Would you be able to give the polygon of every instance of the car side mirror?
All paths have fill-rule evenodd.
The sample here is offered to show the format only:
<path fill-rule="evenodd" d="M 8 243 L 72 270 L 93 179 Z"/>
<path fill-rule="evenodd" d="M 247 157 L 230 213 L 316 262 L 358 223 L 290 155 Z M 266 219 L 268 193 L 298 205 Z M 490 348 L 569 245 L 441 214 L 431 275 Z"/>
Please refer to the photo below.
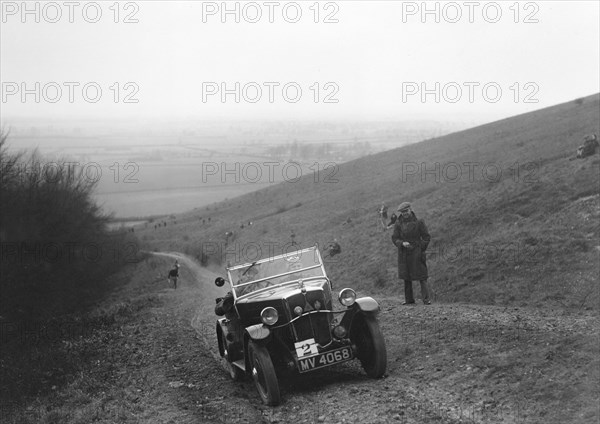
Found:
<path fill-rule="evenodd" d="M 215 280 L 215 285 L 219 287 L 222 287 L 225 283 L 225 282 L 224 278 L 220 277 L 217 277 Z"/>

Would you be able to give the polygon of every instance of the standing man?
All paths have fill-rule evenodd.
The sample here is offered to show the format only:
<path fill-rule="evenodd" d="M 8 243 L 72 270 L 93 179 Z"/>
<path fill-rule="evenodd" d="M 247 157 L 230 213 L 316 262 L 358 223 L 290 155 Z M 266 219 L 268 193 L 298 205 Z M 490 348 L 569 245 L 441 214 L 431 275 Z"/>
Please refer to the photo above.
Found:
<path fill-rule="evenodd" d="M 172 284 L 174 289 L 178 288 L 177 287 L 177 283 L 179 275 L 179 265 L 177 259 L 174 266 L 174 268 L 169 271 L 168 275 L 168 279 Z"/>
<path fill-rule="evenodd" d="M 421 285 L 422 300 L 426 306 L 431 304 L 428 282 L 428 272 L 426 262 L 426 256 L 425 252 L 430 241 L 430 236 L 423 220 L 417 218 L 412 210 L 410 202 L 404 202 L 399 205 L 398 210 L 399 215 L 394 226 L 394 231 L 392 237 L 392 241 L 398 249 L 398 270 L 399 278 L 404 280 L 405 301 L 404 305 L 415 303 L 412 286 L 413 279 L 419 280 Z"/>

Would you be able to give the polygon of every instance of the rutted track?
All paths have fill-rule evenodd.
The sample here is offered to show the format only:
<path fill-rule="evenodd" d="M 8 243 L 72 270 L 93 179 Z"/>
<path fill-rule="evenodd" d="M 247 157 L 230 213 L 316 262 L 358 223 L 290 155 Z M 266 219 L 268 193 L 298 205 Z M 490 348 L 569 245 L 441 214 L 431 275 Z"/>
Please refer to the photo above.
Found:
<path fill-rule="evenodd" d="M 535 404 L 536 390 L 547 390 L 527 386 L 529 381 L 552 380 L 552 373 L 561 374 L 565 369 L 553 370 L 554 364 L 539 358 L 539 354 L 556 351 L 556 357 L 572 355 L 564 352 L 563 339 L 571 337 L 588 337 L 599 332 L 597 318 L 590 314 L 562 314 L 525 308 L 507 308 L 492 306 L 457 304 L 436 304 L 429 306 L 401 307 L 399 298 L 382 299 L 380 319 L 388 350 L 388 373 L 383 380 L 368 379 L 356 361 L 281 382 L 283 404 L 273 409 L 261 404 L 251 380 L 238 383 L 228 380 L 223 384 L 232 395 L 221 404 L 227 423 L 249 422 L 259 417 L 265 422 L 309 423 L 314 422 L 348 423 L 429 422 L 437 423 L 474 422 L 539 422 L 545 406 Z M 183 265 L 186 300 L 195 302 L 194 313 L 185 318 L 193 327 L 217 372 L 226 375 L 217 347 L 215 331 L 214 298 L 224 295 L 225 289 L 216 287 L 213 283 L 218 274 L 200 266 L 194 259 L 177 252 L 155 253 L 176 259 Z M 576 403 L 559 415 L 547 416 L 546 422 L 588 422 L 574 414 L 581 405 Z M 523 371 L 510 367 L 524 357 Z M 560 393 L 568 387 L 564 387 L 552 386 L 553 393 Z M 593 384 L 599 378 L 596 372 L 587 379 Z"/>
<path fill-rule="evenodd" d="M 466 350 L 475 349 L 492 350 L 504 342 L 531 343 L 550 331 L 561 333 L 590 330 L 591 322 L 584 318 L 551 319 L 524 309 L 469 305 L 438 305 L 403 308 L 399 306 L 399 299 L 384 299 L 380 320 L 387 340 L 389 364 L 387 377 L 378 381 L 367 378 L 358 364 L 353 362 L 337 366 L 309 376 L 304 376 L 281 382 L 283 401 L 281 406 L 273 408 L 263 406 L 250 379 L 241 383 L 227 381 L 234 395 L 223 402 L 222 407 L 228 422 L 246 422 L 252 416 L 260 415 L 265 422 L 331 422 L 382 423 L 397 421 L 409 423 L 428 422 L 459 422 L 469 419 L 473 422 L 536 422 L 535 418 L 526 416 L 520 409 L 524 406 L 507 402 L 492 407 L 480 398 L 481 391 L 467 389 L 465 394 L 465 387 L 436 384 L 433 374 L 443 375 L 456 374 L 457 383 L 474 368 L 462 363 L 470 359 L 468 352 L 465 357 L 451 358 L 452 352 L 444 352 L 440 366 L 428 373 L 425 366 L 407 369 L 404 360 L 415 342 L 432 344 L 430 339 L 454 338 L 453 342 L 462 340 Z M 188 289 L 197 304 L 195 313 L 188 318 L 207 352 L 214 362 L 215 372 L 226 373 L 218 353 L 215 331 L 214 298 L 224 295 L 224 289 L 217 288 L 212 281 L 219 275 L 201 266 L 193 259 L 177 252 L 159 253 L 178 260 L 192 276 Z M 240 389 L 248 395 L 243 398 L 236 397 L 235 392 Z"/>

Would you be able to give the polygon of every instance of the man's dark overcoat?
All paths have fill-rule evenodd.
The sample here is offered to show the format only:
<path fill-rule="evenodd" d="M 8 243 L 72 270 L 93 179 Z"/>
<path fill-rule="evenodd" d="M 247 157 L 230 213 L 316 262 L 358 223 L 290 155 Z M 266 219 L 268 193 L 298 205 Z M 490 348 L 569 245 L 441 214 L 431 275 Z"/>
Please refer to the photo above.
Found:
<path fill-rule="evenodd" d="M 413 211 L 410 217 L 406 219 L 400 215 L 395 224 L 392 237 L 392 241 L 398 249 L 398 270 L 399 278 L 405 280 L 424 280 L 428 278 L 428 273 L 425 252 L 430 241 L 430 235 L 424 222 L 422 219 L 417 219 Z M 404 241 L 410 243 L 410 247 L 401 246 Z"/>

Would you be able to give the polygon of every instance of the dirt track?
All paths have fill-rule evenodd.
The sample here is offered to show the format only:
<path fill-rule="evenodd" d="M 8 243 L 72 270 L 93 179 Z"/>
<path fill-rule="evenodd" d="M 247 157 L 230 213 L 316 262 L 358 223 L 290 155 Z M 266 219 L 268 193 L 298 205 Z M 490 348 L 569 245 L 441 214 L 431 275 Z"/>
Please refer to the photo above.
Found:
<path fill-rule="evenodd" d="M 59 332 L 47 350 L 38 351 L 37 338 L 26 335 L 22 341 L 28 356 L 15 362 L 20 368 L 2 364 L 18 382 L 18 370 L 41 361 L 40 354 L 47 357 L 32 396 L 0 405 L 0 422 L 5 423 L 194 423 L 466 423 L 598 423 L 599 377 L 598 315 L 590 311 L 489 306 L 460 303 L 402 306 L 400 297 L 377 298 L 382 308 L 379 318 L 387 344 L 388 358 L 387 376 L 379 380 L 368 379 L 356 360 L 293 379 L 280 379 L 283 404 L 274 408 L 263 406 L 251 381 L 231 382 L 218 355 L 215 331 L 214 299 L 227 291 L 214 285 L 216 274 L 200 266 L 193 259 L 177 253 L 161 253 L 129 266 L 118 275 L 118 288 L 82 321 L 91 324 L 80 334 L 65 338 Z M 175 290 L 166 282 L 166 273 L 176 257 L 182 265 L 179 287 Z"/>
<path fill-rule="evenodd" d="M 178 420 L 188 417 L 193 421 L 237 423 L 250 422 L 405 423 L 439 422 L 543 423 L 598 422 L 598 319 L 591 313 L 568 314 L 556 311 L 457 304 L 441 304 L 402 307 L 400 298 L 379 299 L 383 309 L 379 317 L 388 347 L 388 372 L 383 380 L 368 379 L 355 361 L 304 377 L 282 382 L 282 405 L 273 409 L 262 406 L 251 380 L 238 383 L 230 381 L 218 356 L 215 331 L 214 299 L 226 291 L 213 285 L 216 274 L 200 266 L 192 259 L 177 253 L 161 253 L 183 264 L 180 288 L 167 294 L 165 306 L 176 322 L 188 321 L 197 336 L 195 364 L 185 366 L 190 374 L 180 373 L 180 380 L 168 383 L 180 392 L 177 397 L 187 410 Z M 190 349 L 188 340 L 178 340 L 178 347 Z"/>

